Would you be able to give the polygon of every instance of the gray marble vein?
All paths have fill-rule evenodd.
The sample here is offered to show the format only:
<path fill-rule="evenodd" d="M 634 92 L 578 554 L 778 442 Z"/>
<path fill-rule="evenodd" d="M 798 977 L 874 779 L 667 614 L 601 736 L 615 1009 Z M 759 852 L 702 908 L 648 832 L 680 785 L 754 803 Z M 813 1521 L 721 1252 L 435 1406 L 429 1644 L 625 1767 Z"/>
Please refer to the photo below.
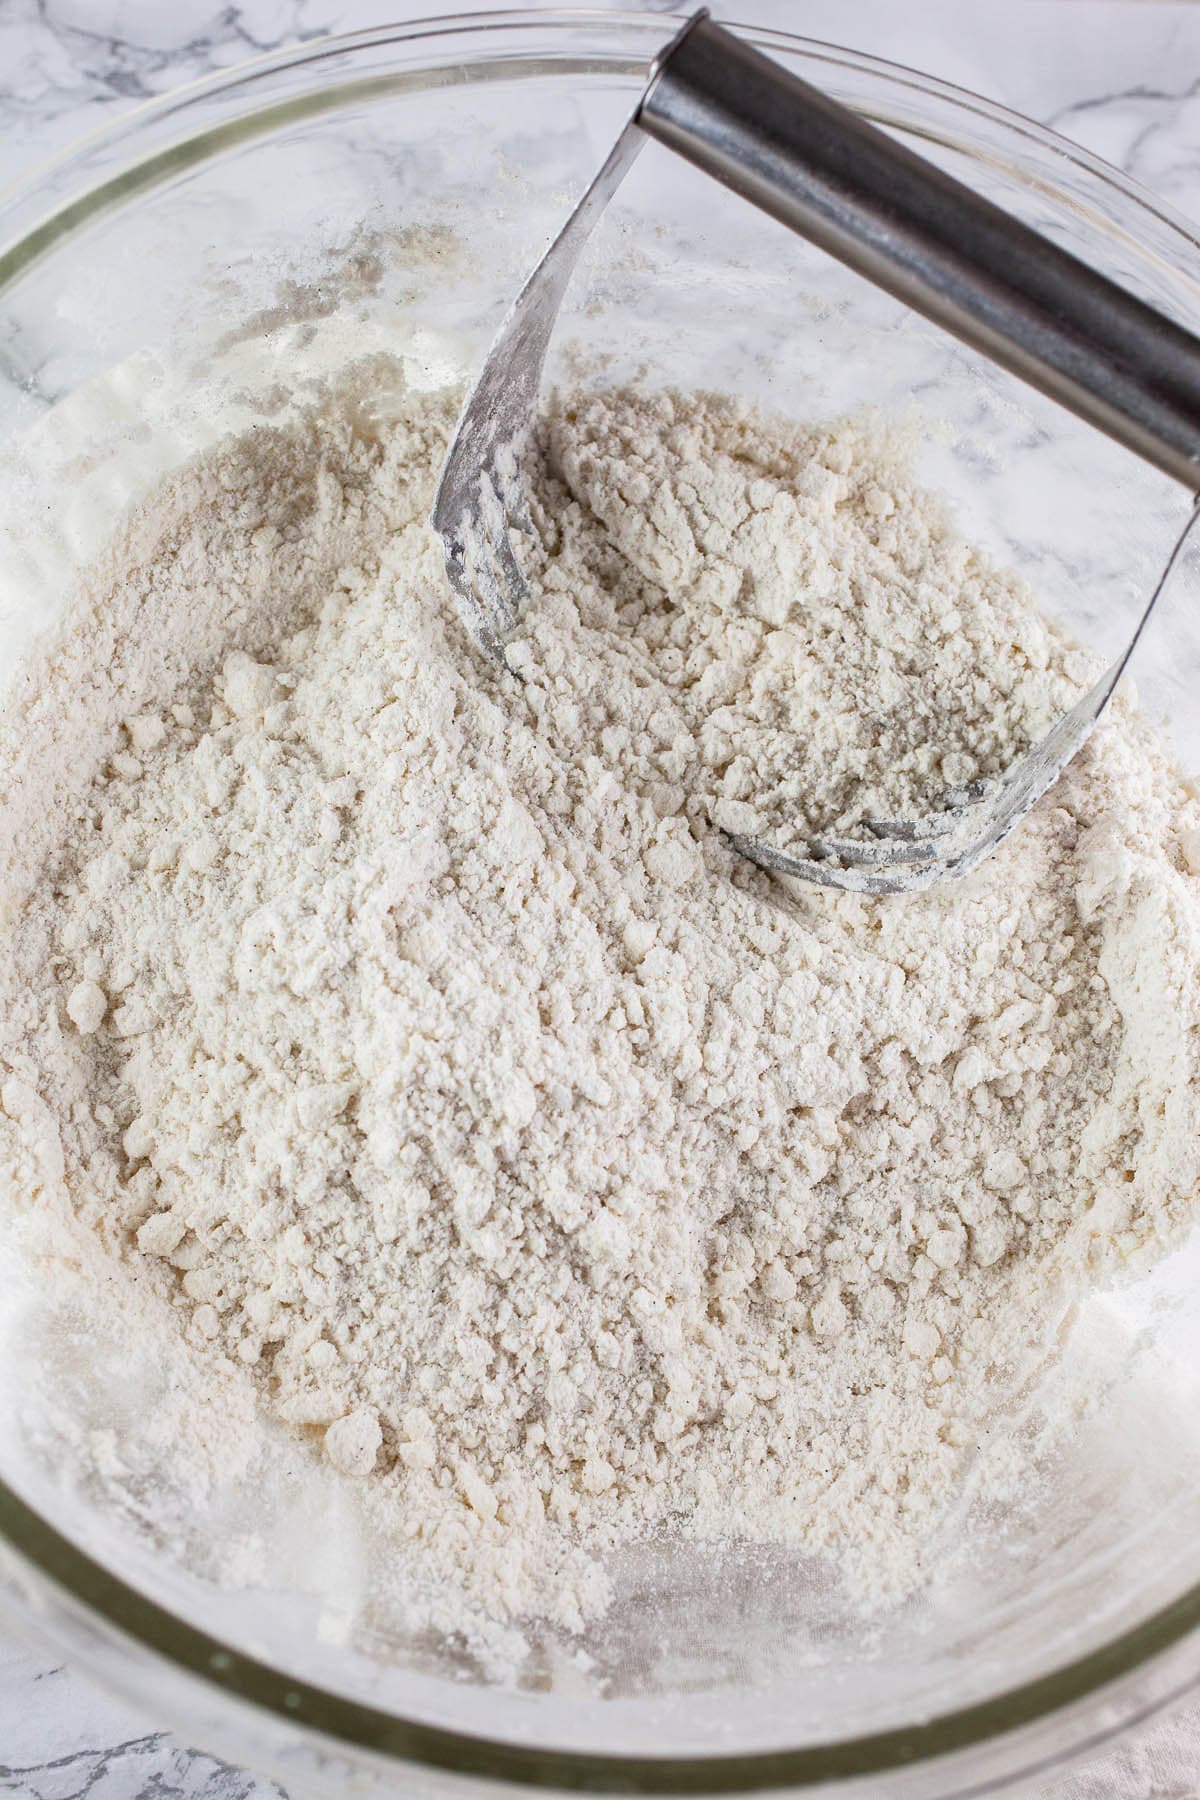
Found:
<path fill-rule="evenodd" d="M 6 180 L 120 111 L 209 72 L 293 41 L 304 34 L 295 0 L 249 0 L 243 5 L 215 5 L 209 0 L 182 0 L 176 5 L 153 0 L 4 0 L 0 7 L 0 180 Z"/>
<path fill-rule="evenodd" d="M 1179 0 L 905 0 L 714 0 L 716 13 L 854 45 L 979 89 L 1055 127 L 1118 165 L 1187 213 L 1200 220 L 1200 2 Z M 16 178 L 83 133 L 181 83 L 272 49 L 324 35 L 439 10 L 439 0 L 38 0 L 0 0 L 0 185 Z M 20 1800 L 278 1800 L 281 1790 L 176 1739 L 37 1649 L 0 1638 L 0 1794 Z M 1200 1796 L 1200 1712 L 1199 1708 L 1162 1721 L 1085 1769 L 1040 1790 L 1044 1800 L 1146 1800 Z M 672 0 L 646 0 L 642 10 L 672 10 Z"/>
<path fill-rule="evenodd" d="M 266 1795 L 280 1795 L 282 1791 L 203 1752 L 192 1752 L 174 1744 L 164 1733 L 156 1733 L 106 1747 L 83 1749 L 42 1761 L 25 1769 L 0 1765 L 0 1781 L 5 1791 L 34 1800 L 122 1800 L 125 1795 L 152 1795 L 168 1800 L 263 1800 Z"/>

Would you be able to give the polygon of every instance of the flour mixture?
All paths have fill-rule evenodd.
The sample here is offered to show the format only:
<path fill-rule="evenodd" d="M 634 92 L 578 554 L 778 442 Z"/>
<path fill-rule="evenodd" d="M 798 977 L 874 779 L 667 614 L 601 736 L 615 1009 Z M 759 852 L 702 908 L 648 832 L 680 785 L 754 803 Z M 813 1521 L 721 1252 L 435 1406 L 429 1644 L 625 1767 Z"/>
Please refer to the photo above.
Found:
<path fill-rule="evenodd" d="M 455 613 L 427 516 L 454 400 L 403 396 L 381 414 L 379 367 L 348 383 L 300 427 L 259 431 L 191 469 L 143 508 L 20 689 L 6 721 L 3 1179 L 20 1206 L 59 1207 L 138 1273 L 138 1307 L 173 1312 L 196 1364 L 256 1390 L 259 1403 L 397 1520 L 415 1569 L 460 1585 L 498 1618 L 537 1613 L 576 1626 L 607 1605 L 606 1548 L 651 1533 L 796 1545 L 852 1557 L 862 1582 L 901 1591 L 1005 1404 L 1049 1353 L 1072 1296 L 1191 1221 L 1200 1175 L 1200 806 L 1138 716 L 1122 704 L 1034 814 L 970 880 L 915 897 L 874 900 L 782 885 L 730 854 L 720 827 L 771 835 L 919 808 L 934 790 L 1002 769 L 1076 695 L 1090 668 L 1040 617 L 1026 591 L 962 543 L 876 423 L 806 430 L 708 398 L 595 392 L 562 405 L 546 425 L 534 480 L 530 612 L 503 674 L 475 654 Z"/>

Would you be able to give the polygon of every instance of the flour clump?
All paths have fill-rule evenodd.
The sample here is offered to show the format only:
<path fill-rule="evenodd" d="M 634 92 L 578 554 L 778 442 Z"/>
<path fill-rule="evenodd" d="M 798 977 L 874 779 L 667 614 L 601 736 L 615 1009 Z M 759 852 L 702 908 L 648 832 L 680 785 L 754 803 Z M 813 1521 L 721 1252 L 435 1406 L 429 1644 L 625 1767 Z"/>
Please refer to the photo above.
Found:
<path fill-rule="evenodd" d="M 576 1626 L 607 1604 L 606 1550 L 654 1531 L 852 1553 L 882 1584 L 907 1582 L 997 1403 L 1051 1347 L 1066 1293 L 1183 1226 L 1200 1176 L 1200 889 L 1191 852 L 1200 810 L 1139 718 L 1122 706 L 1022 828 L 968 881 L 895 901 L 783 888 L 732 854 L 722 831 L 838 828 L 862 810 L 911 811 L 936 787 L 997 772 L 1073 698 L 1086 669 L 1017 584 L 963 545 L 887 439 L 857 423 L 806 430 L 709 397 L 584 394 L 550 416 L 532 472 L 531 603 L 502 672 L 475 654 L 455 613 L 426 517 L 454 406 L 425 396 L 374 424 L 359 395 L 332 396 L 316 420 L 249 438 L 195 469 L 143 529 L 140 572 L 122 568 L 30 682 L 43 724 L 16 708 L 6 777 L 29 799 L 109 614 L 132 634 L 168 633 L 172 581 L 199 611 L 183 651 L 120 672 L 70 754 L 75 784 L 45 816 L 13 895 L 4 1055 L 52 1125 L 73 1212 L 144 1276 L 192 1342 L 246 1372 L 265 1410 L 401 1516 L 411 1555 L 503 1617 L 538 1611 Z M 6 1100 L 1 1143 L 13 1169 L 28 1149 L 28 1114 Z"/>

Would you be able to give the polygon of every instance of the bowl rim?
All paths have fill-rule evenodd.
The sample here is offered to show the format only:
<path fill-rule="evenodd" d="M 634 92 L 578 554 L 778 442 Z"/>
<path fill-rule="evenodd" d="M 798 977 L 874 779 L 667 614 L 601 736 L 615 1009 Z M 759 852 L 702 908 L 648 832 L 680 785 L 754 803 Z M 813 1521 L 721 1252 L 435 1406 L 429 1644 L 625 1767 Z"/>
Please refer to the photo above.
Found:
<path fill-rule="evenodd" d="M 1048 1720 L 1177 1650 L 1200 1627 L 1200 1582 L 1104 1644 L 1047 1672 L 975 1703 L 879 1732 L 809 1746 L 729 1755 L 630 1755 L 535 1747 L 408 1719 L 284 1672 L 226 1645 L 117 1576 L 42 1516 L 0 1477 L 0 1550 L 48 1582 L 70 1607 L 130 1648 L 333 1744 L 456 1776 L 551 1790 L 677 1795 L 804 1788 L 896 1773 L 990 1743 Z M 97 127 L 0 188 L 0 295 L 61 241 L 101 215 L 203 160 L 211 151 L 263 135 L 276 125 L 343 106 L 366 89 L 380 93 L 396 85 L 382 77 L 319 86 L 307 95 L 270 102 L 200 130 L 86 183 L 94 159 L 101 164 L 126 142 L 207 98 L 228 96 L 281 72 L 304 70 L 332 57 L 435 38 L 527 30 L 550 34 L 587 27 L 642 37 L 652 49 L 688 18 L 686 12 L 633 12 L 592 6 L 500 9 L 421 17 L 269 51 L 170 90 Z M 775 49 L 868 76 L 995 123 L 1011 135 L 1023 137 L 1134 203 L 1141 219 L 1154 218 L 1169 234 L 1176 249 L 1200 252 L 1200 230 L 1171 206 L 1092 152 L 990 99 L 902 64 L 782 30 L 735 22 L 730 29 L 767 51 Z M 1132 1722 L 1131 1711 L 1108 1719 L 1087 1738 L 1035 1759 L 1039 1769 L 1082 1749 L 1095 1747 Z M 45 187 L 81 174 L 84 187 L 29 223 Z M 1177 1700 L 1195 1686 L 1200 1666 L 1137 1716 Z M 645 66 L 641 56 L 606 55 L 604 67 Z M 505 59 L 505 74 L 513 78 L 535 57 Z M 919 136 L 913 121 L 865 111 Z M 1032 1770 L 1031 1762 L 1004 1768 L 1003 1779 Z M 570 49 L 556 63 L 564 71 L 572 65 Z"/>

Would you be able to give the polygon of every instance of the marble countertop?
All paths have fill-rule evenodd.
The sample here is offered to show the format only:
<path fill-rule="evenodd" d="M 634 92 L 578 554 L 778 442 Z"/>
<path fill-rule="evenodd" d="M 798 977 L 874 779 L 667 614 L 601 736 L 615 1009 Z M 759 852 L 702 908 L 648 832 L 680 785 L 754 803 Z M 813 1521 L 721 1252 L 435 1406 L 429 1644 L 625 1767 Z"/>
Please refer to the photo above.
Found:
<path fill-rule="evenodd" d="M 922 68 L 990 95 L 1074 137 L 1200 220 L 1200 0 L 867 0 L 713 0 L 716 13 L 845 43 Z M 444 10 L 443 0 L 63 0 L 0 0 L 0 185 L 121 112 L 211 70 L 308 38 Z M 202 1800 L 265 1800 L 282 1790 L 175 1741 L 153 1718 L 139 1717 L 33 1646 L 0 1641 L 0 1793 L 21 1800 L 133 1800 L 152 1795 Z M 1179 1800 L 1200 1796 L 1200 1708 L 1199 1704 L 1153 1725 L 1095 1762 L 1038 1790 L 1040 1800 Z M 674 11 L 683 0 L 647 1 L 642 10 Z"/>

